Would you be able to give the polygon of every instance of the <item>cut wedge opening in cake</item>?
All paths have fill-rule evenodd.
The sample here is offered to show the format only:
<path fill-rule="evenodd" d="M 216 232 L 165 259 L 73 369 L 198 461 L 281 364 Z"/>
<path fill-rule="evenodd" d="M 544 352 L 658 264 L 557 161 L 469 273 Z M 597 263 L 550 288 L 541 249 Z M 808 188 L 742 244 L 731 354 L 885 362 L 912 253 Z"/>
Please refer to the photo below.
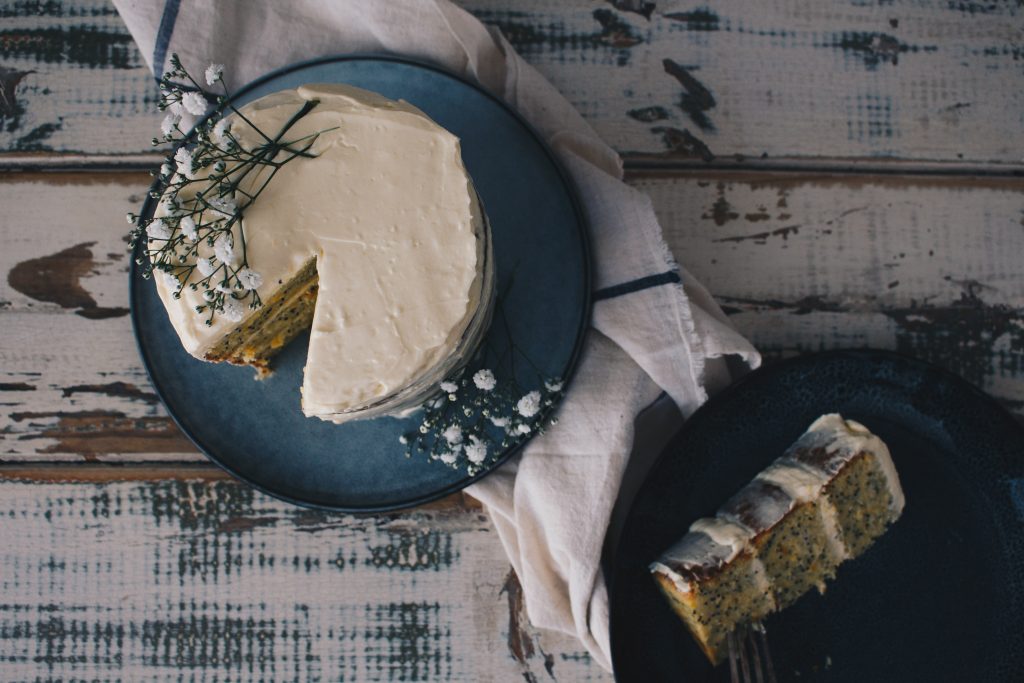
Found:
<path fill-rule="evenodd" d="M 714 517 L 695 521 L 686 535 L 649 566 L 655 581 L 709 660 L 717 665 L 725 656 L 728 635 L 742 625 L 759 621 L 772 612 L 786 608 L 814 587 L 824 593 L 826 581 L 835 577 L 838 565 L 863 553 L 903 512 L 904 496 L 887 446 L 864 426 L 835 414 L 821 416 L 783 455 L 722 506 Z"/>
<path fill-rule="evenodd" d="M 335 422 L 407 411 L 419 405 L 435 391 L 438 384 L 472 357 L 489 325 L 494 296 L 494 264 L 488 222 L 462 159 L 459 139 L 411 105 L 346 85 L 310 85 L 261 97 L 228 118 L 230 134 L 243 149 L 253 148 L 279 130 L 297 142 L 285 163 L 269 164 L 240 183 L 230 203 L 244 206 L 232 231 L 215 245 L 199 242 L 186 265 L 212 274 L 214 290 L 236 300 L 240 292 L 217 278 L 238 272 L 240 253 L 245 253 L 247 276 L 263 305 L 243 312 L 229 300 L 235 315 L 197 316 L 211 291 L 186 287 L 176 292 L 160 277 L 157 289 L 186 351 L 199 359 L 253 366 L 261 376 L 269 372 L 271 359 L 302 332 L 309 329 L 309 345 L 301 392 L 303 414 Z M 174 202 L 160 201 L 155 216 L 177 221 Z"/>

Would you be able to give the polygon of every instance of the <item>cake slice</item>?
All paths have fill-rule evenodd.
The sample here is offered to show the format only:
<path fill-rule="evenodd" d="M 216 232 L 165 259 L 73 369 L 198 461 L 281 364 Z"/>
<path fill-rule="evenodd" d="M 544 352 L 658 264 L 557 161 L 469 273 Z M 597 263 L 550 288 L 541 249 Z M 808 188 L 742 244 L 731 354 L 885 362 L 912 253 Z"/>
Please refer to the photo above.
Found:
<path fill-rule="evenodd" d="M 833 413 L 819 417 L 783 455 L 722 506 L 714 517 L 696 520 L 686 535 L 649 566 L 651 572 L 676 613 L 681 617 L 710 662 L 717 664 L 724 658 L 728 634 L 738 626 L 760 620 L 768 614 L 788 606 L 813 587 L 824 593 L 825 581 L 834 577 L 837 565 L 864 552 L 904 510 L 904 496 L 887 446 L 864 426 Z"/>

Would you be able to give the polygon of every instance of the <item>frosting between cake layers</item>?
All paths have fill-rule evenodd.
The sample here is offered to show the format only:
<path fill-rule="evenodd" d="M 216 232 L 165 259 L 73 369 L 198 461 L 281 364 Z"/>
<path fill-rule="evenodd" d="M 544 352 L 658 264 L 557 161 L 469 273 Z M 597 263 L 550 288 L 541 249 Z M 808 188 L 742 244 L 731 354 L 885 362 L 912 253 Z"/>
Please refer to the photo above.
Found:
<path fill-rule="evenodd" d="M 715 517 L 698 519 L 690 527 L 688 533 L 650 565 L 650 571 L 668 576 L 681 592 L 691 592 L 693 583 L 709 571 L 729 562 L 750 546 L 751 539 L 776 523 L 797 504 L 820 500 L 819 512 L 832 556 L 840 560 L 848 556 L 839 528 L 835 509 L 822 490 L 842 467 L 860 452 L 871 451 L 886 479 L 892 502 L 890 512 L 894 520 L 904 508 L 904 496 L 889 452 L 883 441 L 858 422 L 843 419 L 839 414 L 827 414 L 817 419 L 783 456 L 756 476 L 754 480 L 724 504 Z M 755 573 L 764 569 L 755 565 Z"/>
<path fill-rule="evenodd" d="M 291 128 L 285 138 L 293 140 L 321 132 L 310 151 L 316 158 L 298 158 L 282 165 L 255 202 L 245 209 L 242 224 L 249 265 L 263 276 L 259 296 L 266 302 L 307 263 L 315 258 L 319 284 L 302 390 L 303 412 L 339 422 L 366 405 L 385 405 L 390 397 L 421 395 L 409 387 L 428 380 L 436 384 L 438 368 L 452 370 L 450 359 L 465 346 L 467 330 L 482 327 L 477 313 L 490 294 L 483 264 L 491 258 L 483 214 L 461 159 L 459 140 L 412 106 L 346 85 L 310 85 L 262 97 L 241 110 L 262 131 L 275 135 L 307 100 L 320 102 Z M 238 324 L 218 315 L 209 327 L 194 307 L 203 304 L 202 293 L 186 287 L 175 300 L 160 277 L 157 288 L 186 351 L 200 358 Z M 230 129 L 246 148 L 258 141 L 257 133 L 237 118 Z M 250 191 L 266 180 L 267 169 L 247 179 Z M 204 243 L 200 256 L 211 251 Z"/>
<path fill-rule="evenodd" d="M 784 459 L 797 462 L 804 466 L 822 473 L 828 479 L 860 452 L 869 451 L 876 455 L 876 460 L 885 477 L 892 502 L 891 511 L 898 517 L 905 505 L 905 499 L 891 455 L 885 443 L 865 426 L 853 420 L 844 419 L 840 414 L 832 413 L 821 416 L 810 426 L 805 434 L 790 450 Z M 798 446 L 808 454 L 794 458 L 790 455 Z M 813 453 L 816 448 L 823 449 L 824 455 Z"/>

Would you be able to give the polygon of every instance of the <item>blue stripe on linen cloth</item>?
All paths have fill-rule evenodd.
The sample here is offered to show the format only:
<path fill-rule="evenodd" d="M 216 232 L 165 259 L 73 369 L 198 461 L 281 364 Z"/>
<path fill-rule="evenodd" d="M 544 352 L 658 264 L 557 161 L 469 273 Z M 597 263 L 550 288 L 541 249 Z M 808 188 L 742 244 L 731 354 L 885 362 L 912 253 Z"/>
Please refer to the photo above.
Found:
<path fill-rule="evenodd" d="M 154 47 L 153 68 L 155 76 L 159 79 L 166 70 L 165 63 L 167 51 L 177 18 L 181 0 L 167 0 L 165 5 L 157 33 Z"/>
<path fill-rule="evenodd" d="M 616 285 L 603 288 L 593 292 L 593 298 L 595 302 L 608 299 L 667 284 L 680 283 L 681 277 L 677 271 L 673 270 L 658 274 L 647 276 Z"/>

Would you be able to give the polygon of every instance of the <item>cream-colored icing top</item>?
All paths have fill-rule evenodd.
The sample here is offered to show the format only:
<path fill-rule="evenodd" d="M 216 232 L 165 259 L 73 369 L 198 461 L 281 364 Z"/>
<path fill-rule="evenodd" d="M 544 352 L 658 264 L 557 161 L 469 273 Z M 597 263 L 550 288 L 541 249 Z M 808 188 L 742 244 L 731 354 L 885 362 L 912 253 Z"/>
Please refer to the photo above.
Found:
<path fill-rule="evenodd" d="M 756 478 L 773 484 L 782 490 L 796 502 L 808 502 L 817 499 L 822 489 L 828 482 L 830 478 L 821 471 L 802 467 L 798 464 L 782 461 L 777 461 L 758 474 Z"/>
<path fill-rule="evenodd" d="M 668 576 L 682 593 L 692 591 L 691 580 L 680 573 L 679 569 L 720 560 L 730 562 L 746 547 L 756 531 L 735 522 L 717 516 L 699 519 L 690 526 L 688 534 L 667 550 L 649 566 L 650 571 Z M 899 517 L 904 507 L 905 499 L 889 450 L 882 440 L 861 424 L 834 413 L 824 415 L 815 420 L 794 446 L 809 447 L 821 444 L 829 454 L 848 460 L 863 451 L 872 453 L 886 479 L 892 500 L 890 513 L 892 521 Z M 842 542 L 834 508 L 821 491 L 834 475 L 792 460 L 786 454 L 754 478 L 775 485 L 795 502 L 809 502 L 823 498 L 820 511 L 831 553 L 840 561 L 848 556 Z M 728 549 L 723 558 L 719 550 L 712 556 L 708 546 L 689 542 L 689 534 L 704 534 L 718 547 Z"/>
<path fill-rule="evenodd" d="M 717 517 L 712 518 L 700 518 L 690 526 L 689 531 L 693 533 L 702 533 L 708 536 L 719 546 L 727 547 L 731 549 L 724 561 L 731 562 L 743 550 L 754 535 L 753 531 L 735 522 Z"/>
<path fill-rule="evenodd" d="M 885 477 L 892 499 L 892 507 L 893 519 L 897 518 L 903 511 L 905 504 L 905 497 L 889 450 L 885 443 L 865 426 L 853 420 L 844 419 L 841 415 L 834 413 L 821 416 L 807 429 L 808 433 L 817 432 L 827 435 L 832 439 L 829 448 L 830 452 L 834 450 L 852 454 L 862 451 L 867 451 L 874 454 L 877 462 Z"/>
<path fill-rule="evenodd" d="M 419 380 L 457 347 L 480 302 L 483 222 L 472 185 L 461 160 L 459 140 L 413 106 L 345 85 L 309 85 L 265 96 L 241 109 L 256 127 L 273 137 L 308 99 L 320 103 L 290 129 L 284 139 L 295 140 L 322 131 L 310 150 L 316 158 L 299 158 L 284 164 L 244 213 L 242 224 L 249 266 L 262 276 L 261 298 L 266 301 L 308 261 L 315 258 L 319 285 L 302 390 L 303 413 L 341 421 L 346 411 L 381 400 Z M 194 307 L 203 303 L 202 294 L 186 287 L 176 301 L 161 278 L 156 278 L 158 290 L 185 348 L 199 359 L 238 324 L 218 315 L 210 327 Z M 260 138 L 248 125 L 235 119 L 230 130 L 247 148 Z M 266 176 L 251 177 L 251 189 Z"/>

